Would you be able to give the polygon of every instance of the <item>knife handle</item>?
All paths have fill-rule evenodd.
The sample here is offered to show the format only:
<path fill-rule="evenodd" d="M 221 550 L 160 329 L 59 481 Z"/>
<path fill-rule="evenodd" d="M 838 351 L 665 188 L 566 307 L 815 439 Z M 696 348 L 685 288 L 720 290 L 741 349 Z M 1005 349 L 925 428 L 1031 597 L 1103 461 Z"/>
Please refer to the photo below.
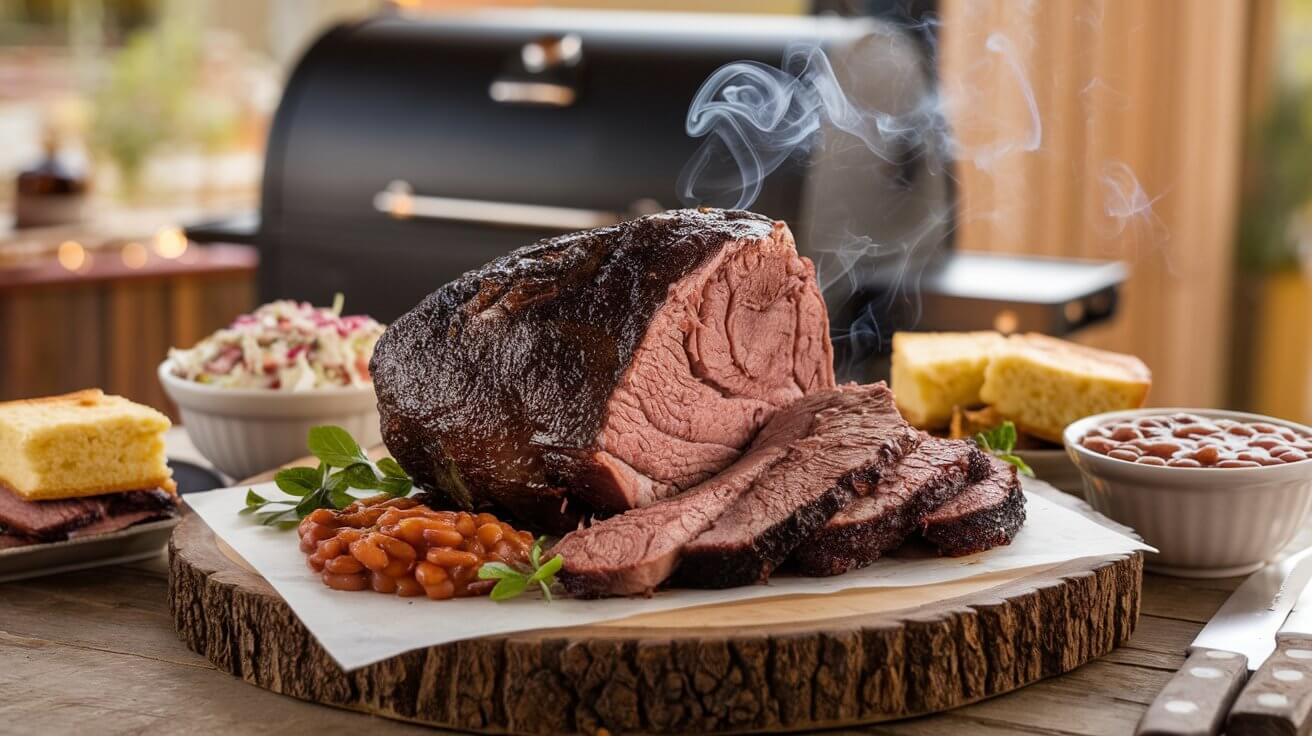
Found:
<path fill-rule="evenodd" d="M 1221 650 L 1194 648 L 1182 667 L 1157 696 L 1139 723 L 1135 732 L 1136 736 L 1213 736 L 1219 732 L 1229 707 L 1238 693 L 1247 675 L 1247 660 L 1242 654 Z"/>
<path fill-rule="evenodd" d="M 1303 734 L 1312 721 L 1309 717 L 1312 712 L 1312 637 L 1301 635 L 1277 635 L 1276 650 L 1251 678 L 1235 702 L 1227 722 L 1227 733 L 1242 736 L 1251 734 Z"/>

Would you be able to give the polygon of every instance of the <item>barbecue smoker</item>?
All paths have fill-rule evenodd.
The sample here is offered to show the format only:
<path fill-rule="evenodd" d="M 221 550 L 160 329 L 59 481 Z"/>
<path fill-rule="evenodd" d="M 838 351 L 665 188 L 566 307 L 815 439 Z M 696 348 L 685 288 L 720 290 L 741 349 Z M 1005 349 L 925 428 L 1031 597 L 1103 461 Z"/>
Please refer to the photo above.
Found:
<path fill-rule="evenodd" d="M 846 93 L 861 107 L 905 115 L 932 88 L 934 73 L 922 42 L 897 26 L 874 19 L 520 11 L 433 17 L 384 15 L 332 28 L 310 48 L 291 75 L 270 134 L 259 216 L 190 228 L 195 240 L 252 242 L 260 248 L 262 298 L 288 297 L 328 304 L 335 292 L 346 293 L 349 307 L 389 322 L 455 276 L 536 239 L 679 206 L 675 181 L 702 142 L 684 133 L 689 103 L 705 79 L 725 63 L 748 60 L 778 66 L 789 43 L 814 43 L 827 52 Z M 1123 272 L 1118 265 L 954 255 L 951 240 L 956 201 L 947 154 L 930 140 L 909 143 L 888 160 L 877 158 L 846 133 L 821 128 L 813 145 L 769 176 L 752 210 L 790 222 L 801 251 L 817 260 L 843 369 L 851 378 L 873 378 L 892 332 L 898 328 L 1038 330 L 1058 335 L 1111 315 Z"/>

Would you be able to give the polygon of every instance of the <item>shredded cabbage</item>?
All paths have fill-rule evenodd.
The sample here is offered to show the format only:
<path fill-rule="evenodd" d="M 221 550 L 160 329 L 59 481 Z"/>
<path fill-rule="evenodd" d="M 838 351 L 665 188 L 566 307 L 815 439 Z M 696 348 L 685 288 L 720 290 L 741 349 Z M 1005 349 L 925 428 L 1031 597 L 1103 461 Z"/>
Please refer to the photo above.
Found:
<path fill-rule="evenodd" d="M 318 388 L 373 385 L 367 364 L 385 327 L 366 315 L 340 316 L 341 302 L 339 298 L 332 308 L 317 308 L 308 303 L 282 300 L 263 305 L 250 314 L 238 316 L 229 327 L 219 330 L 190 349 L 170 349 L 174 375 L 193 381 L 226 388 L 251 388 L 287 391 L 304 391 Z"/>

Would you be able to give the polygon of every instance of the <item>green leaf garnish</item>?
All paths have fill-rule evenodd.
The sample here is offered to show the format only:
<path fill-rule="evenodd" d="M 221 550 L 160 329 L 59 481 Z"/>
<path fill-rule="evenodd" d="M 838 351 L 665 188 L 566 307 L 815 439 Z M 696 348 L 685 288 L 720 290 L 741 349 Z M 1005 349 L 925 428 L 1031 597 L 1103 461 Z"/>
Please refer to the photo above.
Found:
<path fill-rule="evenodd" d="M 339 468 L 345 468 L 357 463 L 370 463 L 368 458 L 355 440 L 342 428 L 330 425 L 322 425 L 310 428 L 307 439 L 307 447 L 312 454 L 328 466 Z"/>
<path fill-rule="evenodd" d="M 377 466 L 385 478 L 411 480 L 408 475 L 395 460 L 389 457 L 381 458 L 377 463 Z"/>
<path fill-rule="evenodd" d="M 1015 466 L 1019 472 L 1029 477 L 1035 477 L 1034 472 L 1023 459 L 1014 453 L 1015 446 L 1018 439 L 1017 431 L 1013 422 L 1008 420 L 997 426 L 976 434 L 975 441 L 980 448 L 1001 460 Z"/>
<path fill-rule="evenodd" d="M 393 458 L 382 458 L 375 466 L 356 442 L 345 430 L 335 426 L 318 426 L 310 430 L 307 440 L 308 449 L 321 461 L 316 467 L 299 467 L 282 469 L 276 473 L 274 481 L 280 490 L 294 499 L 268 500 L 249 488 L 241 514 L 254 514 L 260 523 L 285 529 L 297 526 L 300 520 L 319 508 L 343 509 L 358 499 L 351 490 L 379 491 L 395 497 L 408 496 L 413 489 L 413 480 Z"/>
<path fill-rule="evenodd" d="M 484 563 L 479 569 L 478 575 L 479 579 L 494 579 L 498 580 L 489 597 L 496 602 L 519 596 L 532 585 L 538 585 L 548 603 L 552 600 L 551 586 L 556 582 L 556 575 L 563 565 L 563 558 L 558 555 L 553 557 L 545 563 L 541 563 L 542 547 L 547 538 L 541 537 L 535 541 L 530 551 L 531 569 L 527 572 L 517 570 L 503 563 L 497 562 Z"/>
<path fill-rule="evenodd" d="M 317 468 L 301 467 L 281 469 L 275 475 L 274 481 L 278 488 L 286 494 L 298 497 L 302 497 L 316 490 L 321 486 L 324 468 L 322 464 Z"/>
<path fill-rule="evenodd" d="M 366 490 L 375 490 L 379 488 L 381 481 L 369 463 L 364 462 L 354 464 L 339 472 L 339 475 L 343 475 L 351 487 Z"/>
<path fill-rule="evenodd" d="M 514 576 L 501 578 L 494 587 L 490 594 L 491 601 L 501 601 L 516 597 L 524 592 L 527 586 L 527 579 L 523 576 L 518 574 Z"/>

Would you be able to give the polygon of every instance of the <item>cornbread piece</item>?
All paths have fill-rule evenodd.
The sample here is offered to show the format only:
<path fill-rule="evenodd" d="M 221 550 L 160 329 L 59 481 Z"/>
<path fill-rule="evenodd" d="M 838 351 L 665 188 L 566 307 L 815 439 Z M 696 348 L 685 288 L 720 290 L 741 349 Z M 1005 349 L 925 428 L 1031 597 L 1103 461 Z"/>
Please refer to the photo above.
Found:
<path fill-rule="evenodd" d="M 892 466 L 915 447 L 921 436 L 898 414 L 888 390 L 882 383 L 868 386 L 848 386 L 804 398 L 799 404 L 815 415 L 808 435 L 789 444 L 786 455 L 762 475 L 717 518 L 711 527 L 683 548 L 680 564 L 672 580 L 679 585 L 703 588 L 723 588 L 764 582 L 777 566 L 840 510 L 875 486 L 884 470 Z"/>
<path fill-rule="evenodd" d="M 922 333 L 900 332 L 894 334 L 891 374 L 891 385 L 902 413 L 913 426 L 924 429 L 945 428 L 949 423 L 955 406 L 967 407 L 981 403 L 980 391 L 991 352 L 1006 341 L 999 333 L 988 331 L 959 333 Z"/>
<path fill-rule="evenodd" d="M 795 551 L 791 559 L 799 573 L 812 576 L 831 576 L 869 565 L 883 555 L 897 548 L 916 531 L 925 516 L 959 494 L 970 484 L 981 480 L 989 471 L 988 458 L 974 442 L 926 437 L 917 448 L 884 474 L 871 493 L 857 499 L 834 516 Z"/>
<path fill-rule="evenodd" d="M 923 518 L 921 534 L 944 554 L 952 556 L 965 556 L 1010 543 L 1025 521 L 1025 499 L 1015 466 L 989 456 L 989 471 L 985 477 Z"/>
<path fill-rule="evenodd" d="M 98 495 L 116 491 L 162 488 L 171 492 L 174 487 L 165 457 L 164 434 L 171 424 L 166 416 L 153 409 L 95 389 L 58 396 L 0 403 L 0 484 L 27 501 Z"/>
<path fill-rule="evenodd" d="M 986 370 L 980 397 L 1015 424 L 1022 431 L 1052 442 L 1061 443 L 1063 430 L 1068 424 L 1089 415 L 1139 407 L 1145 402 L 1151 383 L 1150 371 L 1143 362 L 1133 356 L 1104 351 L 1037 334 L 1010 337 L 994 353 Z"/>
<path fill-rule="evenodd" d="M 551 238 L 514 251 L 442 287 L 389 326 L 375 349 L 371 364 L 385 444 L 416 482 L 461 507 L 502 509 L 533 529 L 567 533 L 592 512 L 615 514 L 680 494 L 734 463 L 773 414 L 806 395 L 835 385 L 826 311 L 811 261 L 800 256 L 786 224 L 753 213 L 704 208 L 657 213 L 605 228 Z"/>

